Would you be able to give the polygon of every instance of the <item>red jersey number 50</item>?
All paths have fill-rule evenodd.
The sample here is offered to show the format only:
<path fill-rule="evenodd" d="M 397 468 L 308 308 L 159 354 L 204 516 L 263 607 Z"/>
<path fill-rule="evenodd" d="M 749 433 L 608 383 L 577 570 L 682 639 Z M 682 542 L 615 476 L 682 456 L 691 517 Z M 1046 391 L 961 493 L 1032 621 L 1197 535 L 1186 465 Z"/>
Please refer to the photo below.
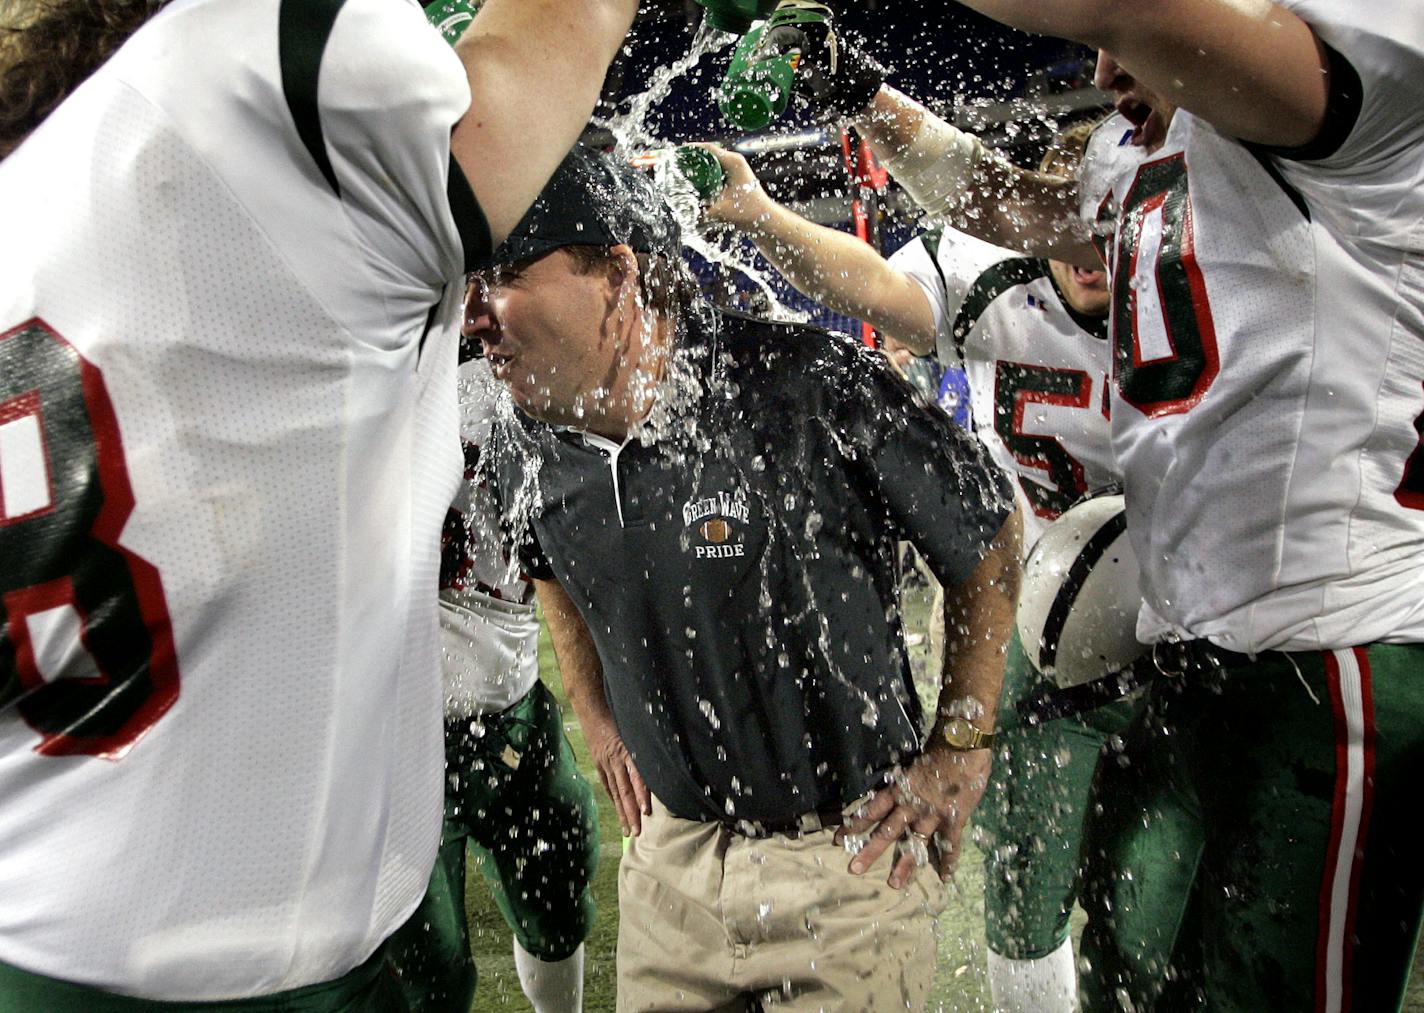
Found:
<path fill-rule="evenodd" d="M 159 574 L 155 566 L 118 543 L 134 502 L 116 418 L 100 371 L 43 321 L 34 319 L 0 334 L 0 709 L 12 704 L 41 738 L 36 751 L 49 755 L 93 755 L 118 760 L 172 705 L 179 695 L 179 674 L 170 619 Z"/>

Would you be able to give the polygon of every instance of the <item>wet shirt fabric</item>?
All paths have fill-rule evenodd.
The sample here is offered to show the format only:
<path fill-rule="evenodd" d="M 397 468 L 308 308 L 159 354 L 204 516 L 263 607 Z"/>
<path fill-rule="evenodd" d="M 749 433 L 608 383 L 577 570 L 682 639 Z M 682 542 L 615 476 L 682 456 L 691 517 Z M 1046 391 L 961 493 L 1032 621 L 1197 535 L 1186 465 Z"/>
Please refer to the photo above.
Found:
<path fill-rule="evenodd" d="M 926 403 L 874 352 L 823 331 L 701 311 L 690 316 L 651 420 L 619 445 L 590 434 L 557 429 L 516 414 L 496 424 L 487 458 L 529 574 L 559 580 L 579 608 L 599 651 L 610 708 L 641 773 L 673 814 L 687 819 L 778 822 L 841 806 L 878 785 L 887 769 L 917 754 L 923 722 L 903 647 L 896 579 L 897 539 L 914 542 L 942 581 L 953 586 L 969 576 L 1012 505 L 1012 492 L 979 443 Z"/>

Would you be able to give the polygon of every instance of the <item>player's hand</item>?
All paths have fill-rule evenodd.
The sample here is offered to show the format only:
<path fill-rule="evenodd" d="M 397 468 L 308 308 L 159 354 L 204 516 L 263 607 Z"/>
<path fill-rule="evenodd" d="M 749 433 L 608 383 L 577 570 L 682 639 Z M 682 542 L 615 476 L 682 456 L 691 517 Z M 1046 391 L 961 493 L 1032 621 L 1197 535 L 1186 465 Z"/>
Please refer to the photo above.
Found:
<path fill-rule="evenodd" d="M 585 735 L 593 761 L 603 786 L 612 801 L 624 836 L 636 836 L 641 832 L 641 816 L 651 815 L 651 796 L 616 728 L 611 723 L 595 728 L 585 727 Z"/>
<path fill-rule="evenodd" d="M 801 54 L 793 84 L 793 91 L 808 102 L 822 119 L 854 118 L 864 112 L 884 83 L 887 69 L 835 29 L 829 10 L 825 10 L 825 20 L 782 25 L 768 32 L 762 44 L 768 53 L 785 53 L 796 51 Z"/>
<path fill-rule="evenodd" d="M 726 182 L 718 198 L 706 207 L 704 214 L 707 219 L 724 222 L 747 229 L 767 210 L 770 200 L 744 157 L 712 143 L 701 143 L 696 145 L 710 152 L 718 161 L 726 177 Z"/>
<path fill-rule="evenodd" d="M 909 881 L 917 864 L 932 860 L 942 881 L 950 878 L 958 861 L 962 831 L 968 816 L 985 792 L 991 763 L 991 750 L 956 751 L 936 744 L 896 776 L 894 783 L 880 790 L 838 830 L 834 840 L 840 844 L 847 836 L 869 834 L 867 841 L 850 863 L 850 872 L 859 875 L 867 871 L 885 850 L 903 841 L 905 845 L 892 867 L 888 882 L 892 888 L 900 889 Z"/>

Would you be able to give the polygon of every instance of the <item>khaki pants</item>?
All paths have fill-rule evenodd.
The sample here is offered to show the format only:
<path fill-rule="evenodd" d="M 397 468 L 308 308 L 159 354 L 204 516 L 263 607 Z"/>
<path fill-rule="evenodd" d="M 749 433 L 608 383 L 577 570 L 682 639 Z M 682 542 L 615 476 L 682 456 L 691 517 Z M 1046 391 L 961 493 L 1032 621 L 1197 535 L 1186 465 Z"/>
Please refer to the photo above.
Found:
<path fill-rule="evenodd" d="M 654 799 L 652 816 L 644 819 L 641 835 L 632 840 L 619 872 L 618 1011 L 744 1010 L 751 999 L 785 1011 L 922 1010 L 933 979 L 936 958 L 935 919 L 946 904 L 942 885 L 930 867 L 921 867 L 902 891 L 886 886 L 895 848 L 890 850 L 862 877 L 848 873 L 849 855 L 826 830 L 795 838 L 780 835 L 758 841 L 734 834 L 719 825 L 678 819 Z"/>

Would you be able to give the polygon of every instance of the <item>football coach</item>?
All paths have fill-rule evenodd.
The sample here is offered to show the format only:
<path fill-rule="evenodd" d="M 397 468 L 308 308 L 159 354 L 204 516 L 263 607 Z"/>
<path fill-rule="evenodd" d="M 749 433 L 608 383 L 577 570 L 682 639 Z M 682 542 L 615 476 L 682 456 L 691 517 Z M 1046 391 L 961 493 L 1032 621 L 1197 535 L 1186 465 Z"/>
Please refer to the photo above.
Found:
<path fill-rule="evenodd" d="M 536 581 L 568 691 L 624 825 L 636 834 L 620 868 L 619 1010 L 709 1010 L 758 1001 L 789 1010 L 922 1008 L 934 975 L 934 927 L 965 819 L 982 793 L 1017 580 L 1019 523 L 1008 484 L 974 438 L 922 402 L 877 353 L 808 326 L 768 323 L 716 310 L 702 300 L 681 258 L 678 226 L 646 178 L 602 155 L 575 148 L 469 295 L 465 324 L 518 408 L 496 422 L 485 459 L 526 570 Z M 913 541 L 947 589 L 948 646 L 937 712 L 925 722 L 903 646 L 895 553 L 899 539 Z"/>

